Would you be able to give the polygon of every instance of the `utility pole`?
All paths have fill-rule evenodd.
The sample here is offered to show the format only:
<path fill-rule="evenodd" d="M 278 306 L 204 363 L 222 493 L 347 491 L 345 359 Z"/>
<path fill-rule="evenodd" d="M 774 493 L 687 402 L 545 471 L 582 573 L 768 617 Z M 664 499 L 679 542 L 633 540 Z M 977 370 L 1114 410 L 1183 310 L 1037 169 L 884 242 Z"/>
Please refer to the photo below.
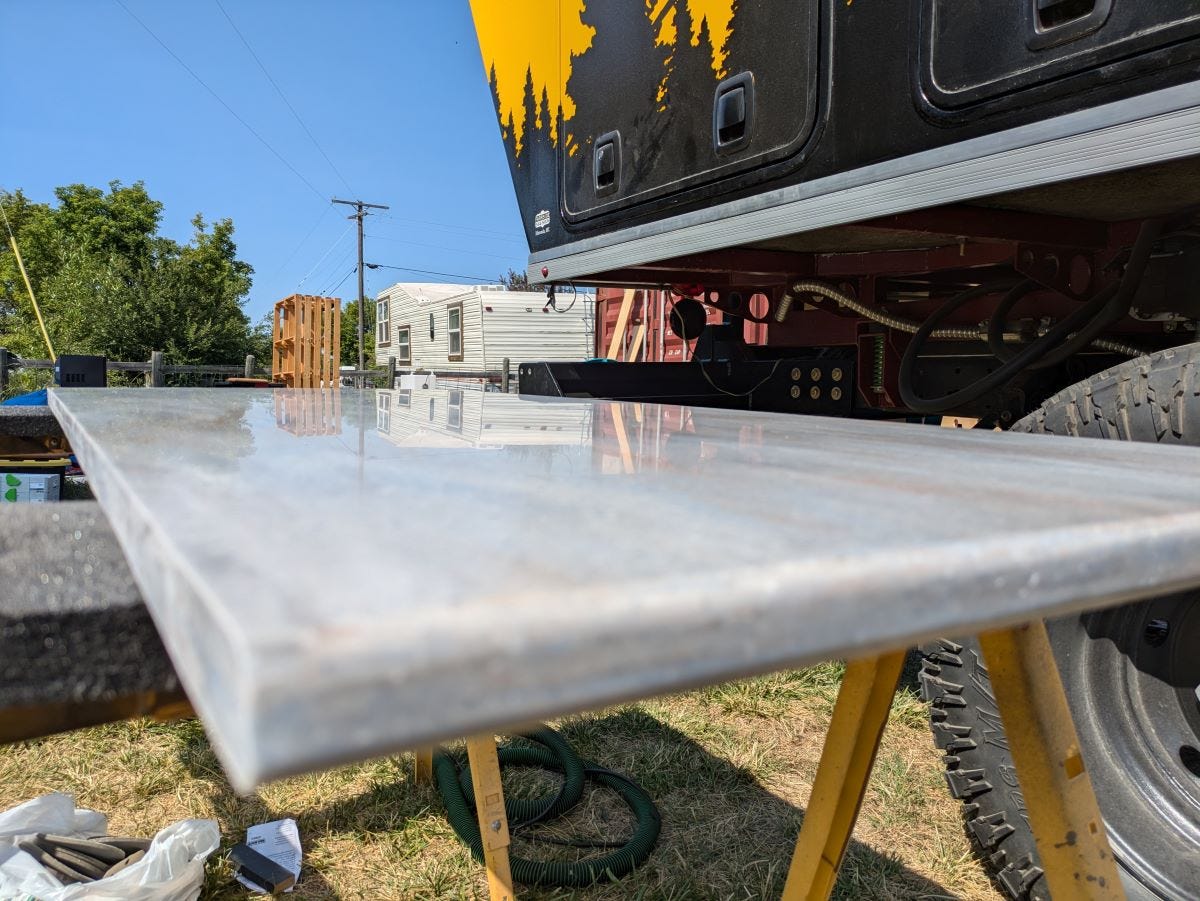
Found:
<path fill-rule="evenodd" d="M 364 342 L 364 289 L 363 222 L 367 209 L 390 209 L 385 205 L 366 203 L 360 200 L 347 200 L 332 198 L 333 203 L 355 207 L 356 212 L 346 218 L 357 220 L 358 257 L 357 270 L 358 279 L 357 324 L 358 371 L 365 371 Z M 356 376 L 356 382 L 361 388 L 363 376 Z"/>

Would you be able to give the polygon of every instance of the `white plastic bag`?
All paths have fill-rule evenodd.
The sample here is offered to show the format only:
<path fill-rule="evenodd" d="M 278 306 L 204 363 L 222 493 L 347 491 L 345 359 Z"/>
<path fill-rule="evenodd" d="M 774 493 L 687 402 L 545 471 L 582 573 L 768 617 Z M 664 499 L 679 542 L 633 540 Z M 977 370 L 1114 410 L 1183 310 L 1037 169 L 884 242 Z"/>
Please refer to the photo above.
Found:
<path fill-rule="evenodd" d="M 31 856 L 17 848 L 17 841 L 39 833 L 92 837 L 106 833 L 107 818 L 102 814 L 75 807 L 71 795 L 53 793 L 32 800 L 0 814 L 0 901 L 170 901 L 195 901 L 203 885 L 205 860 L 219 846 L 220 836 L 216 821 L 196 819 L 180 821 L 162 830 L 157 834 L 143 859 L 110 877 L 90 883 L 65 885 Z"/>

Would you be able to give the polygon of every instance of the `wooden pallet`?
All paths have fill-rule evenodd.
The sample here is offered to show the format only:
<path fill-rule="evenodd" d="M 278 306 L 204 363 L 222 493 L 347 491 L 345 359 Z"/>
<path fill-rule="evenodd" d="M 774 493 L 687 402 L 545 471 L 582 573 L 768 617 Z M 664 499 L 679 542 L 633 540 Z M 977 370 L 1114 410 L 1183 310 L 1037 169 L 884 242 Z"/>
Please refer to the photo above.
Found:
<path fill-rule="evenodd" d="M 272 378 L 291 388 L 335 388 L 340 368 L 341 307 L 339 299 L 306 295 L 293 295 L 275 303 L 272 355 Z"/>

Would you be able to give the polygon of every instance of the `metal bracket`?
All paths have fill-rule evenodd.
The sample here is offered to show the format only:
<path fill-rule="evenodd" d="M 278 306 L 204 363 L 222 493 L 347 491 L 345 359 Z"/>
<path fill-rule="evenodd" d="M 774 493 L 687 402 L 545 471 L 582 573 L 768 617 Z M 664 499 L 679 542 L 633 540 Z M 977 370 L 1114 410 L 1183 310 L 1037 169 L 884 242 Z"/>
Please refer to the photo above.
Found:
<path fill-rule="evenodd" d="M 1091 253 L 1060 247 L 1019 243 L 1014 267 L 1019 273 L 1051 289 L 1078 300 L 1088 300 L 1107 284 L 1097 260 Z"/>

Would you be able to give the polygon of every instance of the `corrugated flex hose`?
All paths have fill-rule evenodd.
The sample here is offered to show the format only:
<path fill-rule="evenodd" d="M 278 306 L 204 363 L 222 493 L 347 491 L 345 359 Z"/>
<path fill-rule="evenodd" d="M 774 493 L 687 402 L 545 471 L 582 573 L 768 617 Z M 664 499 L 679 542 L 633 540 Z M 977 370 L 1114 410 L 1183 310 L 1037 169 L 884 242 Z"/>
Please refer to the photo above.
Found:
<path fill-rule="evenodd" d="M 535 767 L 564 774 L 564 783 L 557 792 L 533 799 L 505 799 L 505 807 L 511 832 L 519 833 L 538 822 L 542 824 L 571 810 L 581 800 L 586 780 L 591 780 L 619 794 L 637 818 L 633 835 L 625 842 L 566 842 L 525 832 L 521 837 L 578 847 L 608 849 L 608 853 L 576 861 L 534 861 L 509 854 L 513 880 L 527 885 L 581 887 L 625 877 L 648 858 L 658 839 L 662 821 L 651 796 L 627 777 L 580 759 L 571 746 L 549 727 L 543 726 L 521 735 L 531 746 L 503 746 L 497 751 L 501 766 Z M 440 747 L 433 757 L 434 778 L 442 796 L 452 828 L 478 861 L 483 862 L 483 847 L 469 770 Z"/>
<path fill-rule="evenodd" d="M 922 323 L 893 314 L 860 301 L 850 294 L 835 287 L 819 281 L 797 281 L 790 286 L 790 292 L 781 299 L 776 316 L 777 321 L 784 322 L 794 302 L 794 295 L 816 295 L 835 301 L 838 305 L 886 327 L 910 334 L 916 334 Z M 988 340 L 988 328 L 961 326 L 934 329 L 927 337 L 940 340 Z M 1094 348 L 1135 357 L 1146 352 L 1121 341 L 1102 338 L 1093 338 L 1090 343 Z M 1004 334 L 1002 340 L 1016 342 L 1021 340 L 1020 335 Z M 1001 319 L 999 332 L 1003 331 L 1003 323 Z"/>

